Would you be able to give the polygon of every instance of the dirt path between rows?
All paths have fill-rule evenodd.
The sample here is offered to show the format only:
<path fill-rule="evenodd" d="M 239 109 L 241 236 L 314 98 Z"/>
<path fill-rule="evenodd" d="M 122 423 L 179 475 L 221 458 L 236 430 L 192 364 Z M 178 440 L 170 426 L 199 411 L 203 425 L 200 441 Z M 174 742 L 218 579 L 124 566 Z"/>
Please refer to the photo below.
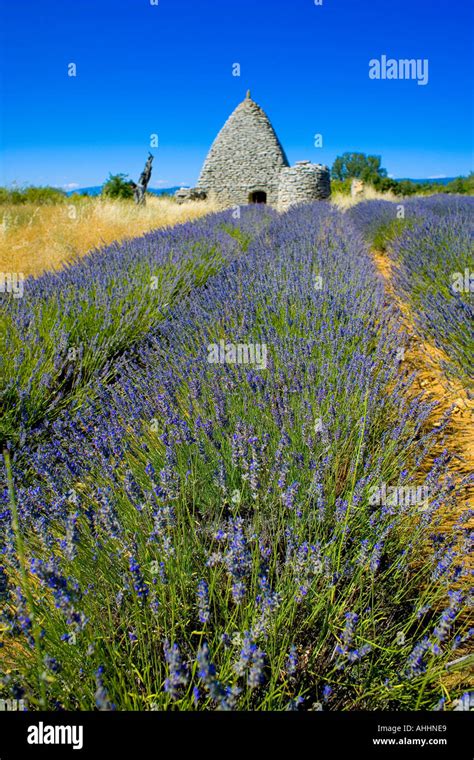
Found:
<path fill-rule="evenodd" d="M 438 405 L 431 414 L 429 421 L 433 426 L 438 426 L 445 415 L 452 410 L 451 420 L 446 430 L 445 442 L 433 452 L 433 457 L 440 455 L 446 447 L 452 456 L 448 471 L 464 476 L 474 472 L 474 402 L 469 396 L 463 385 L 458 380 L 448 377 L 443 367 L 443 362 L 448 362 L 448 355 L 420 335 L 409 306 L 395 291 L 392 280 L 393 263 L 386 253 L 372 249 L 372 256 L 378 272 L 383 279 L 388 303 L 396 305 L 401 316 L 402 328 L 407 333 L 407 341 L 404 353 L 403 362 L 408 370 L 416 373 L 414 388 L 416 392 L 422 391 L 426 399 L 431 402 L 436 401 Z M 474 483 L 471 482 L 465 489 L 456 514 L 448 515 L 440 528 L 447 531 L 452 528 L 455 522 L 468 506 L 474 506 Z M 474 525 L 473 519 L 467 525 Z M 472 568 L 474 562 L 469 562 Z"/>
<path fill-rule="evenodd" d="M 415 381 L 412 392 L 416 394 L 422 391 L 427 401 L 437 403 L 428 420 L 428 424 L 438 426 L 446 413 L 452 411 L 450 422 L 445 431 L 445 441 L 436 446 L 430 461 L 447 449 L 452 457 L 448 467 L 448 472 L 458 477 L 466 476 L 474 471 L 474 427 L 473 420 L 474 404 L 463 385 L 458 381 L 447 376 L 442 363 L 449 360 L 446 354 L 420 335 L 409 306 L 395 291 L 392 280 L 393 264 L 387 254 L 378 250 L 371 250 L 372 256 L 377 270 L 384 282 L 387 303 L 396 306 L 401 316 L 401 328 L 406 335 L 406 341 L 403 362 L 408 370 L 415 373 Z M 441 679 L 446 689 L 466 688 L 469 684 L 469 671 L 468 658 L 471 651 L 468 644 L 461 647 L 453 655 L 452 665 Z M 442 520 L 437 529 L 444 533 L 459 531 L 454 526 L 459 517 L 474 504 L 474 483 L 471 482 L 463 491 L 456 508 Z M 460 578 L 456 585 L 469 592 L 471 584 L 471 574 L 466 574 Z M 464 566 L 469 571 L 474 570 L 474 557 L 464 556 Z M 463 525 L 474 529 L 474 517 Z"/>

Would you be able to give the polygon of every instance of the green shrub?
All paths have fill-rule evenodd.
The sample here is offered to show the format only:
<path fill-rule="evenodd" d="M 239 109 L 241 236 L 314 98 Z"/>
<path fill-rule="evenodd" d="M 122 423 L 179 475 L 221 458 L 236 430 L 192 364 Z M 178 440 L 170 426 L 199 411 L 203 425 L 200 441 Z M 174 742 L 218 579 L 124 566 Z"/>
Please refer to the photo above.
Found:
<path fill-rule="evenodd" d="M 472 172 L 466 177 L 458 177 L 453 180 L 445 186 L 443 188 L 443 192 L 452 193 L 470 194 L 474 194 L 474 172 Z"/>
<path fill-rule="evenodd" d="M 43 186 L 37 187 L 32 186 L 27 188 L 23 191 L 24 201 L 25 203 L 46 204 L 52 204 L 64 202 L 67 198 L 66 192 L 60 189 L 47 186 L 41 187 Z"/>
<path fill-rule="evenodd" d="M 332 179 L 331 182 L 331 191 L 334 193 L 340 193 L 346 195 L 350 195 L 351 189 L 351 180 L 349 179 L 344 180 Z"/>
<path fill-rule="evenodd" d="M 68 196 L 63 190 L 49 186 L 30 186 L 23 189 L 16 188 L 10 189 L 3 187 L 0 188 L 0 204 L 8 204 L 19 205 L 29 203 L 44 205 L 50 205 L 64 202 Z"/>
<path fill-rule="evenodd" d="M 121 173 L 119 173 L 114 175 L 110 174 L 102 189 L 102 194 L 108 198 L 123 199 L 129 199 L 133 198 L 133 188 L 129 179 L 127 180 L 128 175 Z"/>

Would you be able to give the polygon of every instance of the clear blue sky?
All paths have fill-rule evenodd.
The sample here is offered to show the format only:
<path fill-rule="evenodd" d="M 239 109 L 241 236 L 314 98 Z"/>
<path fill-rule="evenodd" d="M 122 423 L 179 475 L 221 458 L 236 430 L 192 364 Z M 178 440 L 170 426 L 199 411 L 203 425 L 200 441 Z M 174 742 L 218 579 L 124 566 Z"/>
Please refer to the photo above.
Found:
<path fill-rule="evenodd" d="M 320 7 L 311 0 L 159 0 L 155 7 L 152 0 L 0 0 L 2 48 L 0 183 L 24 183 L 81 186 L 100 184 L 110 172 L 126 172 L 136 179 L 143 168 L 152 132 L 160 136 L 151 185 L 155 187 L 194 183 L 211 142 L 234 107 L 244 98 L 247 87 L 269 116 L 291 162 L 304 159 L 331 164 L 339 153 L 352 149 L 381 155 L 390 176 L 430 177 L 466 174 L 472 167 L 472 14 L 469 0 L 324 0 Z M 429 83 L 422 87 L 415 81 L 370 80 L 369 61 L 384 54 L 395 59 L 416 58 L 429 60 Z M 77 78 L 66 76 L 69 62 L 77 64 Z M 314 147 L 314 133 L 323 134 L 323 148 Z M 232 64 L 240 63 L 241 77 L 232 76 Z"/>

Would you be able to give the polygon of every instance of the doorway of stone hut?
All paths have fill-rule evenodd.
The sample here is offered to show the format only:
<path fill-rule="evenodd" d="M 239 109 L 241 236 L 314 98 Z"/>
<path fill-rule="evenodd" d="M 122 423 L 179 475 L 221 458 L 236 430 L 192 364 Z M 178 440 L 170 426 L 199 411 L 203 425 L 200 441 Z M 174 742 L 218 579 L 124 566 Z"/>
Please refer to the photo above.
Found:
<path fill-rule="evenodd" d="M 249 194 L 249 203 L 261 203 L 265 204 L 267 201 L 267 196 L 266 192 L 262 191 L 254 191 Z"/>

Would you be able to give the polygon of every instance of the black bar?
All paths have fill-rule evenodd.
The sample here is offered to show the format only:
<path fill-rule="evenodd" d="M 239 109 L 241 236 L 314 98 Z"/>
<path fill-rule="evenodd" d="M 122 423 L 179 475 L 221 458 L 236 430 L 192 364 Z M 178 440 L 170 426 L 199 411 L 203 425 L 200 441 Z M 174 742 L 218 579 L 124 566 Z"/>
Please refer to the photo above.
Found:
<path fill-rule="evenodd" d="M 317 759 L 325 756 L 329 760 L 338 760 L 342 757 L 377 757 L 450 758 L 458 760 L 472 760 L 473 715 L 468 712 L 418 712 L 414 713 L 360 712 L 264 713 L 166 712 L 0 712 L 0 760 L 18 760 L 24 757 L 91 758 L 102 757 L 106 760 L 127 757 L 136 760 L 169 756 L 173 747 L 177 757 L 202 755 L 224 758 L 229 749 L 233 754 L 240 751 L 252 756 L 259 752 L 268 758 L 270 750 L 288 751 L 289 758 L 305 757 Z M 71 743 L 46 743 L 51 738 L 60 741 L 69 739 Z M 28 743 L 28 737 L 31 741 L 43 739 L 43 744 Z"/>

